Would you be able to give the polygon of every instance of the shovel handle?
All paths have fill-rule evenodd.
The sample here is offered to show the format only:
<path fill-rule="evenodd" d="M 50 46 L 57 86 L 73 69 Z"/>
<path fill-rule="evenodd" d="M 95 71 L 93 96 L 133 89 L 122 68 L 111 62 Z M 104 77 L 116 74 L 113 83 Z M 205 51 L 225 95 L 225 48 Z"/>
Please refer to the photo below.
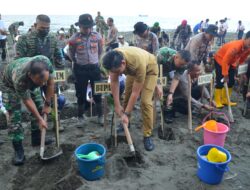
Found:
<path fill-rule="evenodd" d="M 54 94 L 54 98 L 53 102 L 54 100 L 54 105 L 55 119 L 55 129 L 56 143 L 57 147 L 59 148 L 60 143 L 59 140 L 59 123 L 58 110 L 57 95 L 58 94 Z"/>
<path fill-rule="evenodd" d="M 135 152 L 135 150 L 132 140 L 130 133 L 128 129 L 128 128 L 127 124 L 123 124 L 123 126 L 126 138 L 131 152 Z"/>
<path fill-rule="evenodd" d="M 40 152 L 40 156 L 43 157 L 45 148 L 45 140 L 46 130 L 43 126 L 41 129 L 41 137 Z M 47 121 L 47 116 L 45 113 L 43 117 L 45 121 L 46 123 Z"/>
<path fill-rule="evenodd" d="M 228 90 L 228 86 L 226 82 L 224 82 L 224 87 L 226 91 L 226 93 L 228 104 L 228 111 L 230 122 L 234 122 L 234 117 L 233 116 L 231 107 L 230 102 L 231 102 L 230 99 Z"/>

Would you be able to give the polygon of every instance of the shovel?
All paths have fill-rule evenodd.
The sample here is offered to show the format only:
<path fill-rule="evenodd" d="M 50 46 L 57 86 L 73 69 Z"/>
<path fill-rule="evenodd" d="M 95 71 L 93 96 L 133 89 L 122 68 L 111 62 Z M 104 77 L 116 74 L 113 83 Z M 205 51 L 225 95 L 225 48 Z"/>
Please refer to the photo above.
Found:
<path fill-rule="evenodd" d="M 132 154 L 135 155 L 136 154 L 132 139 L 130 133 L 128 129 L 128 125 L 123 123 L 123 126 L 125 134 L 129 147 Z"/>
<path fill-rule="evenodd" d="M 55 127 L 56 131 L 55 135 L 56 137 L 56 141 L 57 147 L 56 145 L 56 149 L 52 154 L 54 155 L 48 156 L 44 156 L 45 148 L 45 143 L 46 129 L 44 128 L 42 128 L 41 139 L 40 154 L 41 160 L 47 161 L 58 157 L 59 156 L 63 153 L 59 146 L 59 125 L 58 118 L 57 101 L 57 94 L 55 94 L 54 97 L 54 103 L 55 119 Z M 44 119 L 47 123 L 47 115 L 44 115 Z"/>
<path fill-rule="evenodd" d="M 224 82 L 224 87 L 226 91 L 226 93 L 228 104 L 228 113 L 230 121 L 230 122 L 234 122 L 234 118 L 232 112 L 231 106 L 230 103 L 230 99 L 229 95 L 228 86 L 226 82 Z"/>

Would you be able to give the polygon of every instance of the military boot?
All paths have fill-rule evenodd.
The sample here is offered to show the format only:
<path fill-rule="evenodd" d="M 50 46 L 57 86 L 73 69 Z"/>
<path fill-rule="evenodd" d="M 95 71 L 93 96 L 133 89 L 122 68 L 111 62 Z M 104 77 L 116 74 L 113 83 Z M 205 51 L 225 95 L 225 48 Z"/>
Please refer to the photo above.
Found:
<path fill-rule="evenodd" d="M 12 142 L 15 153 L 14 157 L 12 163 L 13 161 L 13 165 L 20 165 L 24 164 L 25 159 L 23 145 L 22 146 L 22 141 L 18 141 L 16 142 L 14 141 Z"/>

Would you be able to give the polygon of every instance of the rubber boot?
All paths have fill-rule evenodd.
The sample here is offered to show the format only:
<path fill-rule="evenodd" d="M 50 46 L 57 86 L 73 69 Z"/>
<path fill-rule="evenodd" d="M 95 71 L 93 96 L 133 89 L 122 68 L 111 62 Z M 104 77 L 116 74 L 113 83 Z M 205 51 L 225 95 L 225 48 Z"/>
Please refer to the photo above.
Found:
<path fill-rule="evenodd" d="M 41 142 L 41 133 L 40 129 L 36 130 L 32 130 L 31 133 L 31 142 L 32 146 L 40 146 Z M 53 139 L 49 137 L 45 137 L 45 145 L 48 145 L 53 143 L 54 141 Z"/>
<path fill-rule="evenodd" d="M 13 160 L 13 165 L 23 165 L 25 160 L 24 151 L 22 143 L 22 141 L 18 141 L 16 142 L 14 141 L 12 142 L 15 153 Z"/>
<path fill-rule="evenodd" d="M 224 107 L 222 103 L 221 104 L 222 94 L 222 89 L 215 88 L 214 96 L 214 100 L 216 104 L 216 108 L 220 108 L 219 109 Z"/>
<path fill-rule="evenodd" d="M 224 105 L 228 105 L 227 94 L 226 95 L 226 90 L 224 87 L 222 90 L 222 104 Z M 230 99 L 232 92 L 232 88 L 228 88 L 229 96 Z M 232 102 L 230 100 L 230 106 L 236 106 L 237 104 L 238 103 Z"/>

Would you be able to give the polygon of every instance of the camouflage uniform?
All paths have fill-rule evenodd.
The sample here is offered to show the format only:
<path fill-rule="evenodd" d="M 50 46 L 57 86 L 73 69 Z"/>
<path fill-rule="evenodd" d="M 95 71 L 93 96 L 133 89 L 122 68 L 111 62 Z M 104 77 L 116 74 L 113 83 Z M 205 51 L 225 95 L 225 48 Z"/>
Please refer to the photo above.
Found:
<path fill-rule="evenodd" d="M 19 26 L 19 22 L 15 22 L 11 24 L 8 28 L 8 30 L 9 30 L 12 41 L 13 43 L 15 41 L 15 37 L 18 35 L 18 31 L 17 33 Z"/>
<path fill-rule="evenodd" d="M 12 141 L 19 141 L 23 140 L 24 136 L 23 129 L 21 123 L 21 100 L 24 100 L 32 98 L 39 112 L 41 113 L 43 106 L 43 101 L 41 95 L 40 89 L 34 84 L 28 76 L 29 68 L 32 61 L 41 61 L 46 63 L 49 67 L 50 74 L 50 78 L 54 77 L 53 76 L 53 67 L 51 63 L 47 57 L 43 56 L 37 56 L 33 57 L 27 57 L 18 59 L 13 61 L 9 64 L 6 67 L 3 74 L 0 78 L 0 88 L 3 93 L 3 102 L 9 114 L 9 120 L 8 125 L 9 131 L 9 135 Z M 40 130 L 36 119 L 32 114 L 31 119 L 31 130 Z"/>
<path fill-rule="evenodd" d="M 157 36 L 152 32 L 149 31 L 148 36 L 146 39 L 142 38 L 138 36 L 136 37 L 135 46 L 145 50 L 155 55 L 157 52 L 159 48 L 159 44 Z"/>
<path fill-rule="evenodd" d="M 176 37 L 177 39 L 176 46 L 176 50 L 180 50 L 185 48 L 192 34 L 192 33 L 190 25 L 186 25 L 186 26 L 179 25 L 175 31 L 173 38 L 173 42 L 175 42 Z"/>
<path fill-rule="evenodd" d="M 107 33 L 108 27 L 108 26 L 105 22 L 104 18 L 102 16 L 98 16 L 95 18 L 96 26 L 96 31 L 102 35 L 102 37 L 105 33 L 106 31 Z"/>
<path fill-rule="evenodd" d="M 169 90 L 172 79 L 174 78 L 178 80 L 180 80 L 181 75 L 184 73 L 185 69 L 186 68 L 177 68 L 175 67 L 174 58 L 175 54 L 176 56 L 177 51 L 167 47 L 162 47 L 164 48 L 160 48 L 157 54 L 157 63 L 163 65 L 163 76 L 167 77 L 168 81 L 167 87 L 164 87 L 163 89 L 164 93 L 163 97 L 164 101 L 164 104 L 162 105 L 166 105 L 166 100 L 169 93 Z M 165 116 L 168 117 L 167 114 L 171 113 L 172 115 L 172 105 L 168 105 L 170 106 L 163 106 Z"/>
<path fill-rule="evenodd" d="M 56 36 L 49 34 L 44 38 L 39 37 L 38 33 L 35 31 L 28 34 L 21 36 L 18 41 L 16 45 L 16 58 L 27 57 L 32 57 L 38 55 L 43 55 L 49 58 L 51 62 L 52 62 L 54 67 L 58 67 L 59 68 L 64 66 L 63 60 L 63 56 L 59 48 L 58 48 Z"/>
<path fill-rule="evenodd" d="M 157 54 L 157 60 L 158 64 L 164 65 L 163 66 L 163 76 L 166 76 L 168 79 L 168 81 L 174 79 L 172 78 L 180 79 L 180 77 L 183 73 L 186 68 L 176 68 L 174 62 L 174 56 L 176 55 L 177 51 L 173 49 L 166 47 L 162 47 L 164 48 L 160 48 Z"/>

